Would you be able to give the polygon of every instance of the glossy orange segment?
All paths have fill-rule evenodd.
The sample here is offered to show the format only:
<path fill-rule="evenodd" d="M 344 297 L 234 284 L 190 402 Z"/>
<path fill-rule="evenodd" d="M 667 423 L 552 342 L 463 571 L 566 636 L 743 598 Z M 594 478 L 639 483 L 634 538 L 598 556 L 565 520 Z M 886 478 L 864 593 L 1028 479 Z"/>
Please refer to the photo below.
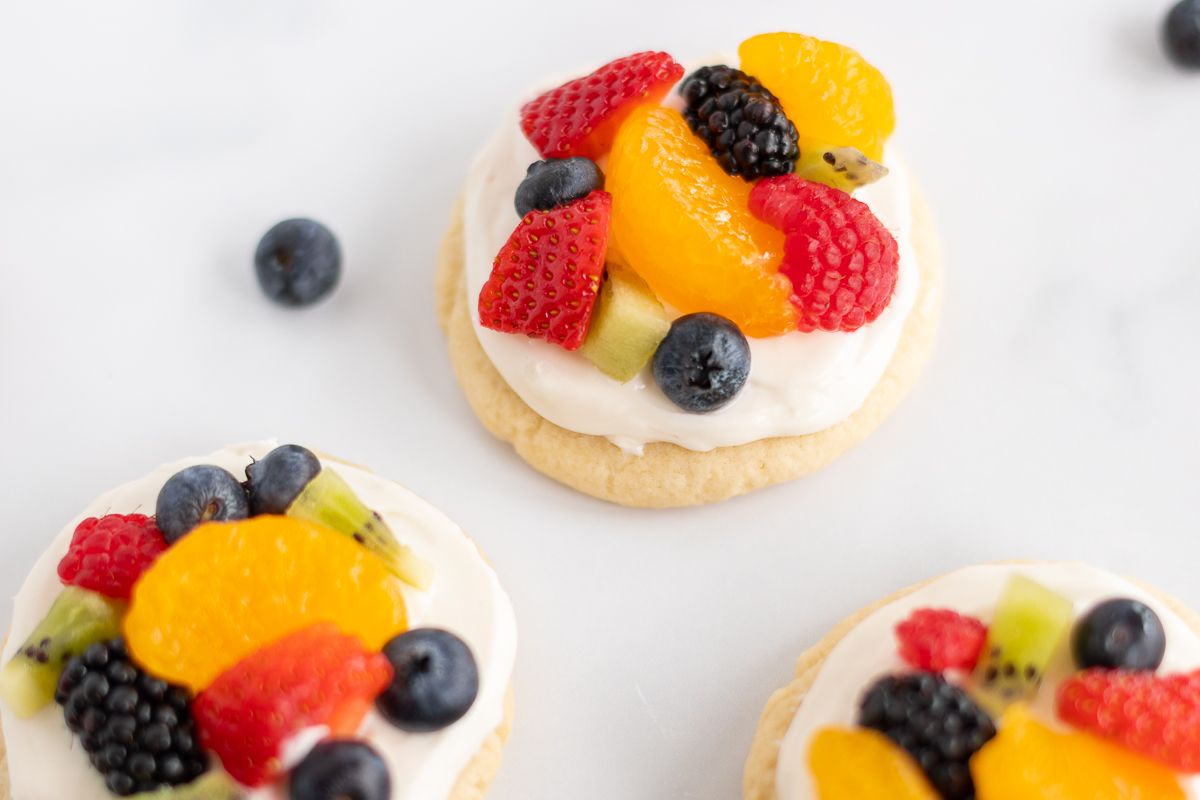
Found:
<path fill-rule="evenodd" d="M 881 733 L 867 729 L 847 729 L 831 727 L 819 730 L 813 737 L 809 750 L 809 765 L 817 791 L 817 800 L 938 800 L 938 795 L 917 764 L 907 753 Z"/>
<path fill-rule="evenodd" d="M 400 585 L 381 560 L 350 538 L 317 524 L 285 517 L 265 516 L 231 523 L 210 523 L 196 528 L 168 550 L 137 582 L 124 628 L 128 645 L 137 662 L 154 675 L 199 692 L 208 687 L 219 674 L 263 647 L 317 622 L 332 622 L 343 632 L 357 637 L 373 651 L 406 629 L 406 610 Z"/>
<path fill-rule="evenodd" d="M 856 51 L 842 45 L 795 33 L 767 33 L 750 38 L 739 46 L 740 68 L 756 78 L 780 99 L 787 115 L 798 128 L 802 153 L 809 146 L 855 147 L 873 161 L 881 161 L 885 142 L 894 130 L 895 116 L 891 88 L 885 77 Z"/>
<path fill-rule="evenodd" d="M 797 313 L 790 301 L 791 283 L 777 272 L 783 250 L 784 234 L 753 217 L 747 206 L 751 183 L 724 173 L 701 140 L 691 132 L 679 111 L 659 106 L 642 106 L 634 111 L 618 133 L 607 169 L 607 187 L 613 196 L 611 236 L 620 259 L 637 272 L 661 300 L 681 313 L 710 312 L 730 318 L 746 335 L 764 337 L 795 330 Z"/>
<path fill-rule="evenodd" d="M 1184 800 L 1185 794 L 1173 770 L 1087 733 L 1056 731 L 1038 722 L 1024 704 L 1015 704 L 1007 710 L 998 727 L 998 734 L 971 759 L 977 800 L 1170 800 Z"/>

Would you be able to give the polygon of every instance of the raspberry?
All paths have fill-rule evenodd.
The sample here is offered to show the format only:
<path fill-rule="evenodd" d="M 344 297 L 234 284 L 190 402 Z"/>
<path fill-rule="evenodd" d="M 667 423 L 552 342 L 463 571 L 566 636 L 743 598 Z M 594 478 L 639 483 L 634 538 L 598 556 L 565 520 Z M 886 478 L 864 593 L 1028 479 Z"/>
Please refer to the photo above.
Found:
<path fill-rule="evenodd" d="M 192 707 L 203 745 L 219 757 L 227 773 L 244 785 L 256 788 L 279 775 L 281 748 L 289 737 L 310 726 L 327 726 L 334 737 L 354 733 L 377 696 L 388 686 L 394 672 L 385 656 L 367 651 L 357 638 L 342 634 L 332 623 L 318 623 L 266 646 L 222 674 L 196 700 Z"/>
<path fill-rule="evenodd" d="M 479 313 L 482 326 L 495 330 L 548 340 L 569 350 L 578 350 L 586 337 L 604 269 L 612 197 L 606 192 L 598 191 L 564 206 L 544 212 L 534 210 L 525 216 L 495 259 L 491 276 L 479 295 Z"/>
<path fill-rule="evenodd" d="M 1065 722 L 1118 743 L 1127 748 L 1185 773 L 1200 773 L 1200 671 L 1162 676 L 1154 673 L 1092 669 L 1078 674 L 1061 683 L 1058 693 L 1058 714 Z"/>
<path fill-rule="evenodd" d="M 670 55 L 660 52 L 642 52 L 613 61 L 587 76 L 573 80 L 530 101 L 521 109 L 521 126 L 526 136 L 544 158 L 578 156 L 597 159 L 609 152 L 619 126 L 638 105 L 659 101 L 683 74 L 683 69 Z"/>
<path fill-rule="evenodd" d="M 985 641 L 987 630 L 986 626 L 977 619 L 961 615 L 952 610 L 927 608 L 917 610 L 896 626 L 895 633 L 900 645 L 900 654 L 904 661 L 917 669 L 938 672 L 950 669 L 973 670 Z"/>
<path fill-rule="evenodd" d="M 779 272 L 792 280 L 792 302 L 800 311 L 797 327 L 804 332 L 818 330 L 851 332 L 876 319 L 891 300 L 898 274 L 898 249 L 894 238 L 866 206 L 840 190 L 791 175 L 760 180 L 749 195 L 749 208 L 757 217 L 783 231 L 786 237 L 785 252 Z"/>
<path fill-rule="evenodd" d="M 86 588 L 116 599 L 128 599 L 137 580 L 168 546 L 153 517 L 137 514 L 123 515 L 113 514 L 98 518 L 87 518 L 77 525 L 68 552 L 58 565 L 58 574 L 64 584 Z"/>

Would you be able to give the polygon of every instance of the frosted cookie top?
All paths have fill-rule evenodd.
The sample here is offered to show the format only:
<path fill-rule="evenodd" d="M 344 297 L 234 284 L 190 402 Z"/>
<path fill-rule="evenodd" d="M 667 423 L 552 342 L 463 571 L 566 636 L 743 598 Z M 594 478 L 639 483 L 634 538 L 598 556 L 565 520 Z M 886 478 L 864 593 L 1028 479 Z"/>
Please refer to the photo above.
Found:
<path fill-rule="evenodd" d="M 865 616 L 827 654 L 780 744 L 774 784 L 778 800 L 814 800 L 818 798 L 1000 800 L 1026 797 L 1193 798 L 1200 796 L 1200 639 L 1162 599 L 1117 576 L 1084 564 L 977 565 L 938 578 Z"/>
<path fill-rule="evenodd" d="M 911 187 L 899 163 L 879 164 L 894 124 L 890 86 L 879 72 L 851 49 L 796 34 L 754 36 L 739 47 L 740 69 L 715 63 L 686 71 L 667 54 L 648 52 L 622 58 L 534 98 L 503 124 L 470 173 L 464 205 L 466 287 L 480 344 L 509 385 L 536 412 L 565 429 L 605 437 L 630 452 L 660 440 L 700 451 L 773 437 L 817 432 L 841 422 L 861 406 L 891 360 L 917 296 L 920 271 L 912 243 Z"/>
<path fill-rule="evenodd" d="M 303 448 L 261 442 L 171 464 L 99 498 L 58 536 L 18 593 L 0 686 L 0 703 L 13 796 L 22 800 L 93 800 L 155 791 L 154 800 L 300 800 L 324 797 L 319 787 L 334 779 L 374 800 L 447 798 L 464 770 L 505 719 L 505 700 L 515 657 L 516 627 L 509 599 L 471 541 L 447 518 L 401 487 L 359 468 L 318 458 Z"/>

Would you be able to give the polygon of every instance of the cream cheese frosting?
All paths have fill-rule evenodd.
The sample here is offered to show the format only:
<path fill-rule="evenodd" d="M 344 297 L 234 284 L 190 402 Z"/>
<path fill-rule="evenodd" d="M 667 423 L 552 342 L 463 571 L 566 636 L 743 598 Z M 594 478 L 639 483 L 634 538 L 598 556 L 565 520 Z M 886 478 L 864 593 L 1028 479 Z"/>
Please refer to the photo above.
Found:
<path fill-rule="evenodd" d="M 381 753 L 392 775 L 392 800 L 428 800 L 448 797 L 461 773 L 504 719 L 505 701 L 515 662 L 517 635 L 514 611 L 493 570 L 463 531 L 440 512 L 403 487 L 360 468 L 322 460 L 346 480 L 366 505 L 380 513 L 400 539 L 437 568 L 433 586 L 425 592 L 403 586 L 410 627 L 437 626 L 454 632 L 469 644 L 478 662 L 480 686 L 476 703 L 460 721 L 436 733 L 416 734 L 399 731 L 372 712 L 364 722 L 361 735 Z M 13 800 L 111 800 L 99 773 L 93 769 L 64 722 L 61 709 L 51 706 L 27 721 L 17 718 L 0 707 L 7 750 Z M 216 464 L 240 476 L 252 458 L 261 458 L 276 445 L 271 441 L 227 448 L 202 458 L 190 458 L 161 466 L 146 477 L 105 493 L 65 526 L 34 567 L 14 601 L 14 618 L 3 656 L 5 663 L 49 609 L 61 589 L 56 566 L 66 551 L 76 525 L 85 517 L 114 513 L 152 513 L 160 487 L 176 471 L 194 464 Z M 288 744 L 287 760 L 296 762 L 315 741 L 312 735 L 299 735 Z M 247 795 L 248 800 L 285 800 L 287 793 L 277 786 L 261 788 Z"/>
<path fill-rule="evenodd" d="M 806 757 L 813 735 L 824 726 L 854 726 L 862 693 L 882 674 L 909 669 L 898 657 L 893 627 L 916 609 L 926 607 L 947 608 L 988 621 L 1007 580 L 1015 574 L 1027 576 L 1073 601 L 1077 616 L 1099 601 L 1116 597 L 1134 598 L 1148 604 L 1161 618 L 1168 646 L 1160 670 L 1165 673 L 1189 671 L 1200 667 L 1200 636 L 1160 599 L 1135 584 L 1096 567 L 1080 563 L 1039 563 L 1035 564 L 995 564 L 971 566 L 942 576 L 870 614 L 851 630 L 828 654 L 781 742 L 776 773 L 776 792 L 779 800 L 814 800 L 817 796 Z M 1067 648 L 1062 647 L 1046 671 L 1044 688 L 1031 706 L 1041 722 L 1056 725 L 1053 687 L 1075 671 Z M 1200 798 L 1200 777 L 1180 777 L 1189 798 Z"/>
<path fill-rule="evenodd" d="M 503 121 L 472 167 L 465 187 L 463 217 L 467 300 L 474 329 L 486 354 L 503 378 L 530 408 L 557 426 L 579 433 L 605 437 L 627 452 L 639 454 L 646 443 L 667 441 L 697 452 L 770 438 L 815 433 L 845 420 L 861 406 L 884 373 L 900 341 L 906 321 L 918 297 L 920 271 L 912 238 L 912 190 L 906 166 L 891 153 L 887 160 L 891 175 L 857 193 L 894 235 L 899 246 L 899 276 L 892 302 L 874 322 L 854 332 L 798 332 L 750 341 L 752 364 L 748 381 L 739 396 L 725 408 L 709 414 L 691 414 L 680 410 L 659 391 L 648 368 L 624 385 L 603 374 L 585 358 L 547 342 L 482 328 L 478 315 L 477 295 L 489 276 L 494 259 L 519 221 L 512 200 L 529 164 L 541 158 L 522 133 L 515 113 Z"/>

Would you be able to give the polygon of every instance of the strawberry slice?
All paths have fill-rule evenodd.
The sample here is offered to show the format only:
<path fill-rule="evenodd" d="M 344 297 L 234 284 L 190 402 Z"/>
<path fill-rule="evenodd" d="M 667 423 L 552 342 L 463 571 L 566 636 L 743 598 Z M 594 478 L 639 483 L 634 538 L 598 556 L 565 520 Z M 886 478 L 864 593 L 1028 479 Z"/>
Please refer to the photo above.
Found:
<path fill-rule="evenodd" d="M 633 54 L 609 63 L 587 76 L 573 80 L 536 98 L 521 109 L 521 126 L 526 136 L 544 158 L 582 156 L 595 160 L 608 153 L 621 124 L 636 107 L 644 103 L 658 102 L 683 75 L 683 67 L 665 52 L 647 52 Z"/>
<path fill-rule="evenodd" d="M 316 623 L 257 651 L 218 677 L 193 703 L 193 712 L 203 746 L 219 757 L 225 770 L 244 786 L 257 787 L 278 777 L 283 746 L 289 738 L 308 727 L 327 726 L 332 736 L 353 735 L 377 697 L 392 681 L 393 671 L 385 656 L 368 651 L 357 638 L 342 634 L 332 623 Z"/>
<path fill-rule="evenodd" d="M 549 211 L 531 211 L 523 218 L 495 259 L 491 276 L 480 292 L 478 307 L 481 325 L 505 333 L 522 333 L 532 338 L 544 339 L 573 351 L 581 346 L 587 334 L 604 270 L 612 196 L 605 191 L 595 191 L 585 197 Z"/>

